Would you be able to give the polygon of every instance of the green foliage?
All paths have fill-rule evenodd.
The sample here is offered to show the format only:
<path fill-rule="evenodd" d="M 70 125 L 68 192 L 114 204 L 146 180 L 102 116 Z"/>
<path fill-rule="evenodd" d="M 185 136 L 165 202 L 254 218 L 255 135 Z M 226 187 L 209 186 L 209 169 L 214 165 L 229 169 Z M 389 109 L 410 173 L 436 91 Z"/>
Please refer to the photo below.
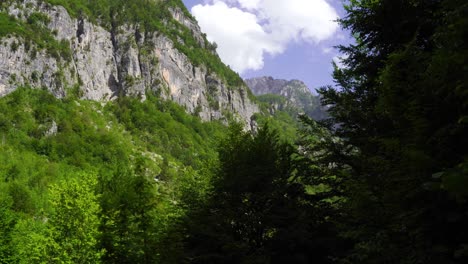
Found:
<path fill-rule="evenodd" d="M 326 147 L 333 155 L 327 158 L 349 175 L 341 185 L 348 198 L 344 211 L 349 217 L 349 222 L 343 221 L 343 234 L 354 240 L 354 250 L 342 261 L 372 263 L 465 263 L 467 258 L 464 248 L 468 231 L 464 224 L 467 220 L 466 186 L 467 127 L 459 122 L 467 112 L 467 69 L 464 63 L 468 57 L 466 37 L 468 20 L 465 14 L 468 9 L 466 1 L 453 0 L 435 1 L 351 1 L 347 7 L 347 16 L 341 20 L 342 25 L 357 37 L 357 43 L 340 48 L 347 56 L 344 69 L 335 68 L 334 77 L 339 87 L 329 87 L 321 90 L 325 104 L 330 105 L 331 122 L 336 125 L 334 135 L 341 138 L 343 144 Z"/>
<path fill-rule="evenodd" d="M 50 230 L 44 222 L 40 220 L 29 219 L 20 219 L 17 224 L 16 224 L 12 242 L 9 246 L 14 249 L 14 262 L 22 264 L 31 263 L 67 263 L 65 259 L 62 260 L 57 257 L 59 246 L 53 239 Z"/>
<path fill-rule="evenodd" d="M 20 31 L 20 27 L 16 22 L 16 20 L 12 17 L 4 13 L 0 13 L 0 25 L 1 23 L 2 27 L 0 27 L 0 37 L 3 37 L 14 32 L 18 32 Z"/>
<path fill-rule="evenodd" d="M 95 177 L 85 174 L 80 174 L 76 177 L 51 187 L 49 201 L 54 210 L 49 213 L 38 215 L 34 218 L 24 218 L 19 220 L 12 235 L 13 238 L 10 247 L 15 251 L 14 258 L 15 262 L 22 263 L 99 263 L 102 252 L 97 248 L 100 232 L 98 231 L 99 223 L 98 215 L 100 211 L 98 201 L 98 197 L 94 192 L 94 187 L 97 182 Z"/>
<path fill-rule="evenodd" d="M 134 0 L 130 1 L 126 0 L 96 0 L 92 1 L 84 0 L 45 0 L 51 4 L 64 6 L 72 17 L 86 17 L 92 21 L 100 24 L 112 31 L 117 31 L 121 25 L 128 24 L 132 24 L 138 27 L 141 32 L 146 32 L 150 33 L 154 32 L 163 33 L 171 39 L 177 49 L 186 55 L 195 66 L 205 65 L 210 72 L 214 73 L 225 80 L 229 86 L 234 87 L 243 86 L 243 81 L 240 76 L 223 63 L 218 56 L 214 54 L 207 48 L 203 48 L 193 34 L 190 29 L 182 25 L 172 17 L 169 8 L 179 8 L 189 18 L 194 19 L 180 0 Z M 249 92 L 249 97 L 254 98 Z"/>
<path fill-rule="evenodd" d="M 268 126 L 275 130 L 280 132 L 279 135 L 281 139 L 291 144 L 295 143 L 298 138 L 297 130 L 300 126 L 299 117 L 299 110 L 296 108 L 289 105 L 286 98 L 280 95 L 272 94 L 264 94 L 257 97 L 261 110 L 261 114 L 256 114 L 253 119 L 261 126 L 268 124 Z"/>
<path fill-rule="evenodd" d="M 67 62 L 71 60 L 71 50 L 69 42 L 65 40 L 57 41 L 51 31 L 46 26 L 51 19 L 44 14 L 35 12 L 29 15 L 29 16 L 25 22 L 8 15 L 0 10 L 0 24 L 2 25 L 0 28 L 0 39 L 11 34 L 20 38 L 20 41 L 24 41 L 23 45 L 25 46 L 26 52 L 30 52 L 35 53 L 32 49 L 36 48 L 40 50 L 45 49 L 49 55 L 57 59 L 62 59 Z M 14 43 L 11 48 L 14 52 L 18 47 L 19 43 Z M 32 43 L 36 45 L 32 48 Z"/>
<path fill-rule="evenodd" d="M 181 242 L 185 235 L 173 227 L 183 218 L 189 206 L 205 199 L 213 169 L 217 163 L 217 154 L 214 147 L 218 138 L 224 134 L 225 127 L 218 123 L 202 123 L 198 118 L 185 113 L 184 109 L 174 103 L 162 101 L 149 93 L 145 102 L 130 98 L 123 98 L 103 106 L 97 102 L 78 100 L 72 97 L 59 100 L 44 90 L 21 88 L 0 99 L 0 221 L 2 236 L 0 240 L 0 263 L 29 263 L 56 262 L 79 263 L 97 263 L 99 259 L 111 263 L 125 263 L 137 261 L 141 263 L 165 263 L 182 252 Z"/>
<path fill-rule="evenodd" d="M 243 127 L 234 125 L 220 147 L 220 168 L 213 180 L 213 191 L 207 203 L 193 212 L 188 229 L 189 233 L 186 256 L 190 263 L 310 263 L 314 261 L 321 263 L 330 263 L 329 257 L 340 243 L 332 226 L 327 219 L 326 209 L 331 208 L 323 202 L 317 202 L 316 198 L 307 194 L 301 181 L 308 177 L 301 164 L 295 157 L 292 147 L 279 141 L 277 133 L 264 126 L 255 136 L 241 131 Z"/>
<path fill-rule="evenodd" d="M 295 143 L 298 138 L 297 130 L 300 126 L 297 117 L 287 112 L 279 110 L 276 110 L 273 115 L 269 115 L 265 113 L 263 114 L 256 114 L 254 117 L 255 122 L 257 122 L 260 127 L 267 125 L 274 130 L 278 131 L 280 139 L 291 144 Z"/>
<path fill-rule="evenodd" d="M 257 115 L 261 127 L 254 135 L 243 131 L 240 125 L 232 125 L 216 153 L 215 145 L 227 132 L 220 123 L 202 123 L 198 118 L 186 114 L 183 108 L 148 93 L 146 101 L 123 97 L 104 106 L 99 103 L 76 99 L 76 95 L 60 100 L 44 91 L 22 88 L 0 99 L 0 263 L 9 263 L 255 263 L 465 263 L 468 258 L 467 241 L 467 159 L 467 54 L 468 4 L 461 0 L 419 1 L 388 0 L 356 1 L 347 4 L 347 15 L 340 23 L 357 37 L 357 43 L 340 48 L 347 56 L 344 69 L 335 67 L 334 77 L 338 87 L 321 88 L 323 103 L 330 106 L 331 119 L 319 123 L 302 116 L 302 130 L 298 134 L 288 125 L 296 122 L 287 112 L 276 111 L 273 120 Z M 120 1 L 48 0 L 49 4 L 62 4 L 75 17 L 86 16 L 114 31 L 129 21 L 142 31 L 166 33 L 194 63 L 207 64 L 211 71 L 237 85 L 239 77 L 220 63 L 218 57 L 203 49 L 185 28 L 170 18 L 167 6 L 180 6 L 180 1 Z M 14 34 L 24 40 L 28 39 L 48 50 L 58 50 L 44 26 L 49 18 L 34 12 L 23 22 L 0 13 L 0 37 Z M 260 100 L 282 103 L 279 97 L 265 96 Z M 298 135 L 300 140 L 295 148 L 290 144 Z M 284 131 L 284 139 L 270 128 Z M 19 49 L 21 44 L 14 42 L 9 47 Z M 3 1 L 2 10 L 13 1 Z"/>
<path fill-rule="evenodd" d="M 115 34 L 121 26 L 129 24 L 135 25 L 141 33 L 162 33 L 169 37 L 177 49 L 186 55 L 195 66 L 205 65 L 209 71 L 224 79 L 229 86 L 234 87 L 244 86 L 243 81 L 240 76 L 223 63 L 217 55 L 207 48 L 201 47 L 207 42 L 206 37 L 201 44 L 193 35 L 192 31 L 172 18 L 169 8 L 179 8 L 187 18 L 194 19 L 180 0 L 134 0 L 130 1 L 126 0 L 44 0 L 47 4 L 63 6 L 73 18 L 86 18 L 94 23 L 99 24 Z M 10 35 L 14 35 L 24 38 L 26 47 L 32 47 L 31 43 L 35 43 L 39 50 L 46 49 L 49 54 L 57 59 L 61 58 L 68 63 L 71 59 L 70 44 L 64 40 L 58 41 L 46 26 L 51 19 L 41 13 L 33 12 L 24 22 L 7 15 L 5 10 L 8 6 L 7 2 L 4 6 L 0 6 L 0 21 L 2 26 L 0 30 L 0 38 Z M 248 89 L 249 96 L 253 101 L 254 97 Z"/>
<path fill-rule="evenodd" d="M 267 112 L 267 111 L 272 112 L 279 110 L 286 112 L 292 116 L 296 117 L 301 114 L 304 114 L 316 120 L 321 120 L 327 118 L 327 107 L 320 104 L 320 98 L 311 94 L 310 92 L 304 91 L 302 85 L 292 82 L 288 86 L 284 87 L 289 95 L 287 97 L 277 94 L 265 94 L 257 96 L 259 102 L 261 107 L 262 111 Z"/>
<path fill-rule="evenodd" d="M 5 190 L 1 190 L 0 195 L 0 238 L 1 236 L 0 243 L 0 263 L 11 263 L 14 255 L 12 251 L 11 245 L 10 245 L 12 237 L 12 232 L 16 223 L 17 216 L 12 209 L 13 203 L 13 199 L 3 192 Z"/>
<path fill-rule="evenodd" d="M 118 99 L 118 103 L 109 106 L 111 111 L 115 113 L 120 123 L 124 124 L 125 128 L 138 136 L 136 140 L 141 140 L 141 144 L 146 146 L 148 151 L 169 154 L 165 158 L 173 157 L 195 168 L 202 168 L 205 161 L 216 157 L 213 147 L 217 140 L 222 135 L 224 128 L 221 124 L 216 122 L 203 124 L 198 117 L 187 115 L 182 107 L 172 102 L 167 101 L 163 101 L 152 95 L 148 94 L 146 102 L 141 103 L 135 98 L 123 97 Z"/>
<path fill-rule="evenodd" d="M 257 97 L 261 103 L 262 102 L 270 104 L 278 104 L 278 105 L 287 103 L 286 102 L 286 98 L 284 96 L 273 94 L 263 94 L 265 95 L 261 95 L 257 96 Z"/>
<path fill-rule="evenodd" d="M 326 109 L 318 103 L 318 97 L 313 96 L 309 93 L 306 93 L 295 89 L 290 92 L 293 95 L 291 100 L 289 100 L 285 97 L 277 94 L 264 94 L 257 97 L 262 114 L 255 115 L 255 120 L 261 125 L 262 125 L 268 122 L 269 126 L 281 132 L 280 135 L 283 140 L 286 140 L 290 143 L 295 143 L 298 138 L 297 130 L 302 127 L 300 122 L 301 116 L 305 115 L 317 120 L 323 120 L 326 116 Z M 290 86 L 288 89 L 292 89 Z"/>
<path fill-rule="evenodd" d="M 100 225 L 99 219 L 100 207 L 98 201 L 98 196 L 94 193 L 97 182 L 96 176 L 84 174 L 79 174 L 77 179 L 72 179 L 64 182 L 60 185 L 52 186 L 50 190 L 50 200 L 53 211 L 46 224 L 49 225 L 51 238 L 58 245 L 53 248 L 52 254 L 62 262 L 69 263 L 99 263 L 103 252 L 98 249 L 98 244 L 100 233 L 98 229 Z"/>

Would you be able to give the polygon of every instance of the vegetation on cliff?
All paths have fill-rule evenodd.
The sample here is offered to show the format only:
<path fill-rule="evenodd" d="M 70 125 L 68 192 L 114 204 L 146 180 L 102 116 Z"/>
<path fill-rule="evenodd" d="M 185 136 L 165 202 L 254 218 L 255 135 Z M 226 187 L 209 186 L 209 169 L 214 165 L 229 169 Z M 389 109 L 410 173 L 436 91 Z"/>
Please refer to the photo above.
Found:
<path fill-rule="evenodd" d="M 173 103 L 163 101 L 149 92 L 146 101 L 125 97 L 106 104 L 69 97 L 58 99 L 39 89 L 22 88 L 0 99 L 0 263 L 347 263 L 466 263 L 468 259 L 468 142 L 467 53 L 468 3 L 463 0 L 414 1 L 398 0 L 357 0 L 348 2 L 346 16 L 340 23 L 357 37 L 356 44 L 340 47 L 347 56 L 343 68 L 335 67 L 334 77 L 338 87 L 324 87 L 320 91 L 324 104 L 331 106 L 329 119 L 317 122 L 302 115 L 298 140 L 288 140 L 289 135 L 275 130 L 274 122 L 261 122 L 260 128 L 252 133 L 235 124 L 228 128 L 216 122 L 204 123 Z"/>
<path fill-rule="evenodd" d="M 160 1 L 150 0 L 97 0 L 93 1 L 83 0 L 43 0 L 39 2 L 63 6 L 72 17 L 88 19 L 92 22 L 102 26 L 112 32 L 125 25 L 132 25 L 137 27 L 143 34 L 155 32 L 162 34 L 171 39 L 176 48 L 187 56 L 195 66 L 205 65 L 209 72 L 214 73 L 225 81 L 232 88 L 244 85 L 243 80 L 236 73 L 223 63 L 215 52 L 212 44 L 202 34 L 202 41 L 196 39 L 191 30 L 173 18 L 170 9 L 180 10 L 186 17 L 195 21 L 180 0 L 164 0 Z M 0 20 L 2 24 L 0 31 L 0 38 L 9 34 L 14 34 L 25 39 L 25 41 L 34 43 L 41 48 L 46 48 L 54 56 L 65 54 L 65 59 L 70 59 L 69 44 L 55 40 L 51 31 L 46 28 L 48 18 L 40 13 L 33 13 L 28 16 L 25 23 L 8 15 L 5 9 L 22 1 L 7 0 L 0 3 Z M 250 93 L 250 98 L 254 98 Z"/>

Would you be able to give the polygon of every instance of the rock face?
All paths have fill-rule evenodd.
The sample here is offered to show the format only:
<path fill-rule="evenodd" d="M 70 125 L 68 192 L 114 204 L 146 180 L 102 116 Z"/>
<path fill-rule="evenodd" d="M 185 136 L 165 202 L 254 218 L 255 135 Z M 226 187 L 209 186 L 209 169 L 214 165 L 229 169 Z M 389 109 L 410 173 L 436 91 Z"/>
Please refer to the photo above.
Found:
<path fill-rule="evenodd" d="M 327 118 L 326 107 L 320 105 L 320 99 L 318 96 L 314 96 L 304 82 L 297 80 L 291 80 L 275 79 L 272 77 L 266 76 L 256 78 L 246 79 L 245 81 L 255 95 L 259 96 L 271 94 L 282 96 L 285 100 L 281 101 L 277 100 L 272 101 L 270 98 L 264 97 L 273 107 L 273 110 L 277 109 L 294 108 L 296 109 L 298 113 L 304 113 L 314 119 L 318 120 Z"/>
<path fill-rule="evenodd" d="M 137 25 L 125 25 L 118 28 L 107 29 L 82 18 L 72 18 L 63 7 L 49 5 L 37 0 L 27 0 L 12 5 L 7 9 L 8 15 L 24 21 L 32 12 L 46 15 L 49 19 L 46 26 L 53 34 L 56 41 L 70 47 L 71 53 L 68 60 L 48 54 L 46 50 L 30 48 L 22 37 L 11 35 L 0 39 L 0 96 L 4 96 L 22 85 L 29 85 L 33 87 L 44 87 L 58 97 L 63 97 L 72 91 L 87 99 L 105 101 L 112 100 L 120 96 L 136 96 L 144 100 L 148 91 L 155 92 L 163 98 L 172 100 L 185 107 L 188 112 L 197 114 L 204 120 L 217 120 L 226 118 L 227 113 L 244 122 L 249 126 L 252 115 L 259 111 L 258 106 L 249 99 L 247 86 L 231 87 L 221 78 L 207 69 L 204 65 L 194 66 L 186 55 L 177 49 L 171 39 L 159 32 L 141 32 Z M 171 8 L 170 12 L 175 20 L 189 29 L 200 46 L 204 47 L 205 40 L 197 23 L 176 8 Z"/>

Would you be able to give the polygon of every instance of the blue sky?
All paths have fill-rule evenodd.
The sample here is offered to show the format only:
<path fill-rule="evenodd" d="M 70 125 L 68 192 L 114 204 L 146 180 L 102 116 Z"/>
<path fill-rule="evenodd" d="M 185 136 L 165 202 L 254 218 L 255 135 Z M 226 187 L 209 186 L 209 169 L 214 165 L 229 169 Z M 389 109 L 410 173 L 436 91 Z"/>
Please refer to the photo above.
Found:
<path fill-rule="evenodd" d="M 321 86 L 333 84 L 331 76 L 332 68 L 331 64 L 332 60 L 337 60 L 340 55 L 333 46 L 350 42 L 349 34 L 342 31 L 334 20 L 344 15 L 342 0 L 183 0 L 185 4 L 198 21 L 202 29 L 207 35 L 209 40 L 218 43 L 218 52 L 222 60 L 245 78 L 261 76 L 270 76 L 283 79 L 298 79 L 304 81 L 312 91 Z"/>

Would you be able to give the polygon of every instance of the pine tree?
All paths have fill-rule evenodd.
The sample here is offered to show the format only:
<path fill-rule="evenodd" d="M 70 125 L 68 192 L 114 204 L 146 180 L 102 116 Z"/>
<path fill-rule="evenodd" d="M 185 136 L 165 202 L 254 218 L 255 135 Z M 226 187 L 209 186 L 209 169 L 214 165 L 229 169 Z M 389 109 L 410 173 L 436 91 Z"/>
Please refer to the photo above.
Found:
<path fill-rule="evenodd" d="M 254 135 L 242 131 L 242 126 L 232 126 L 228 136 L 220 147 L 220 167 L 213 181 L 213 191 L 207 205 L 189 216 L 188 259 L 190 263 L 310 263 L 314 261 L 321 263 L 331 263 L 332 250 L 340 246 L 332 223 L 328 221 L 326 212 L 329 208 L 318 196 L 307 194 L 305 190 L 305 184 L 300 181 L 309 176 L 303 169 L 308 166 L 295 160 L 297 153 L 292 146 L 279 140 L 277 133 L 265 126 Z"/>
<path fill-rule="evenodd" d="M 333 149 L 336 164 L 351 172 L 342 187 L 346 189 L 348 222 L 344 227 L 347 236 L 355 240 L 355 248 L 349 258 L 351 262 L 380 263 L 461 263 L 466 259 L 466 240 L 468 229 L 462 224 L 467 221 L 467 191 L 468 185 L 467 176 L 467 127 L 464 120 L 468 112 L 467 69 L 464 64 L 468 60 L 466 1 L 452 0 L 438 1 L 362 0 L 351 1 L 347 7 L 347 16 L 340 21 L 344 28 L 350 30 L 356 38 L 356 44 L 341 47 L 341 51 L 347 55 L 344 68 L 335 68 L 334 77 L 338 86 L 321 89 L 324 104 L 331 105 L 329 124 L 334 124 L 334 134 L 343 141 L 345 148 Z"/>

